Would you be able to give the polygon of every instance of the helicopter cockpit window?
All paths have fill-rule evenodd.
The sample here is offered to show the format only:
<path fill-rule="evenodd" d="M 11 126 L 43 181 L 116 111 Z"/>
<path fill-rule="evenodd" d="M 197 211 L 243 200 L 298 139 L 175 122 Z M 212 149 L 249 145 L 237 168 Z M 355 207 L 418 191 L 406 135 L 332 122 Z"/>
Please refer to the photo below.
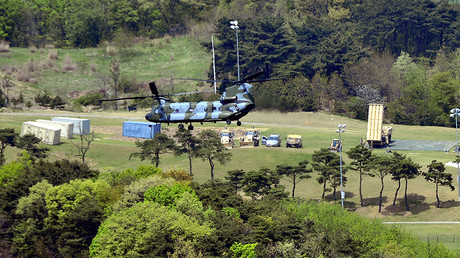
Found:
<path fill-rule="evenodd" d="M 215 111 L 216 109 L 216 107 L 214 105 L 212 108 L 212 111 Z"/>
<path fill-rule="evenodd" d="M 175 112 L 178 113 L 179 113 L 179 109 L 175 109 Z"/>
<path fill-rule="evenodd" d="M 222 111 L 222 107 L 219 107 L 218 110 L 221 111 Z"/>

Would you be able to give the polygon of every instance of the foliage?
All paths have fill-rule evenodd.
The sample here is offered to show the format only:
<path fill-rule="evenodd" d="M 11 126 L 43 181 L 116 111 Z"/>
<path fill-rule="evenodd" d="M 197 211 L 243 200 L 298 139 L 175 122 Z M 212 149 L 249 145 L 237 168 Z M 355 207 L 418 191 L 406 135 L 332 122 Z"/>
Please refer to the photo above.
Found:
<path fill-rule="evenodd" d="M 230 251 L 234 252 L 233 253 L 232 258 L 242 258 L 240 257 L 248 258 L 252 258 L 256 257 L 256 254 L 255 249 L 257 245 L 257 243 L 249 244 L 244 244 L 237 242 L 236 242 L 230 247 Z"/>
<path fill-rule="evenodd" d="M 239 193 L 238 192 L 243 186 L 244 179 L 246 172 L 240 169 L 235 169 L 237 170 L 231 170 L 226 173 L 229 175 L 225 176 L 225 179 L 229 181 L 230 186 L 234 189 L 235 193 Z"/>
<path fill-rule="evenodd" d="M 210 165 L 211 171 L 211 180 L 214 180 L 214 165 L 215 167 L 214 161 L 218 161 L 219 163 L 223 165 L 229 162 L 231 159 L 232 154 L 222 145 L 219 134 L 215 130 L 207 129 L 200 132 L 199 137 L 201 139 L 200 146 L 198 151 L 197 156 L 201 157 L 203 161 L 208 161 Z"/>
<path fill-rule="evenodd" d="M 154 202 L 167 207 L 171 208 L 176 206 L 176 201 L 181 198 L 182 194 L 186 192 L 191 193 L 193 196 L 194 192 L 189 186 L 177 183 L 171 186 L 161 185 L 155 186 L 147 190 L 144 195 L 145 196 L 145 200 Z"/>
<path fill-rule="evenodd" d="M 167 135 L 158 133 L 151 139 L 143 141 L 136 141 L 136 146 L 142 150 L 139 152 L 131 153 L 130 157 L 138 157 L 142 160 L 150 160 L 152 164 L 155 163 L 155 166 L 158 167 L 160 160 L 160 154 L 166 152 L 175 148 L 175 144 L 173 139 L 169 138 Z"/>
<path fill-rule="evenodd" d="M 295 196 L 295 190 L 297 183 L 303 179 L 307 179 L 312 177 L 308 174 L 312 172 L 312 169 L 307 169 L 306 166 L 310 163 L 306 160 L 303 161 L 299 162 L 299 166 L 279 165 L 277 167 L 277 173 L 282 176 L 286 176 L 290 179 L 288 181 L 293 184 L 292 193 L 292 198 L 296 197 Z"/>
<path fill-rule="evenodd" d="M 184 169 L 176 168 L 175 169 L 171 169 L 166 172 L 160 174 L 161 177 L 166 178 L 172 178 L 176 180 L 177 181 L 188 181 L 188 182 L 192 181 L 193 177 L 191 175 L 187 174 L 185 170 Z"/>
<path fill-rule="evenodd" d="M 314 170 L 318 172 L 319 177 L 317 179 L 318 183 L 322 184 L 323 188 L 322 199 L 326 198 L 325 197 L 325 193 L 331 190 L 326 186 L 328 181 L 334 189 L 333 196 L 335 201 L 335 191 L 336 187 L 340 185 L 340 169 L 339 171 L 340 162 L 339 155 L 328 150 L 328 149 L 323 148 L 318 151 L 315 151 L 312 156 L 313 161 L 312 165 Z M 342 174 L 342 181 L 344 186 L 347 179 Z M 341 172 L 345 175 L 345 169 Z M 344 165 L 344 162 L 341 163 Z"/>
<path fill-rule="evenodd" d="M 122 185 L 128 185 L 137 180 L 155 175 L 159 175 L 161 173 L 161 169 L 150 165 L 141 165 L 135 169 L 127 169 L 122 171 L 118 171 L 102 172 L 99 174 L 99 178 L 104 180 L 113 186 L 121 184 Z"/>
<path fill-rule="evenodd" d="M 87 250 L 93 238 L 97 232 L 97 228 L 104 219 L 104 209 L 107 205 L 106 201 L 103 195 L 104 191 L 110 186 L 104 181 L 97 181 L 76 179 L 69 182 L 52 188 L 47 191 L 45 198 L 48 215 L 45 219 L 45 225 L 49 231 L 53 250 L 67 256 L 73 254 Z"/>
<path fill-rule="evenodd" d="M 7 146 L 15 146 L 16 138 L 17 138 L 19 134 L 15 132 L 13 128 L 2 128 L 4 129 L 0 129 L 0 166 L 4 164 L 5 161 L 4 152 Z"/>
<path fill-rule="evenodd" d="M 14 233 L 15 237 L 13 239 L 15 249 L 18 254 L 30 256 L 36 254 L 45 255 L 47 248 L 46 242 L 48 239 L 46 232 L 46 228 L 44 223 L 47 213 L 45 198 L 46 192 L 53 187 L 46 179 L 29 188 L 29 195 L 22 197 L 19 201 L 15 212 L 19 217 L 19 221 L 14 228 Z"/>
<path fill-rule="evenodd" d="M 34 135 L 32 134 L 27 134 L 20 136 L 17 138 L 16 147 L 26 150 L 31 157 L 40 159 L 42 158 L 46 158 L 50 149 L 45 147 L 40 147 L 38 146 L 41 140 Z"/>
<path fill-rule="evenodd" d="M 99 228 L 98 233 L 91 243 L 90 250 L 90 256 L 137 256 L 142 254 L 150 256 L 166 256 L 166 253 L 174 253 L 174 244 L 181 240 L 191 240 L 192 243 L 211 233 L 213 230 L 206 225 L 199 225 L 196 221 L 181 213 L 167 208 L 156 203 L 148 202 L 135 204 L 132 208 L 110 216 Z"/>
<path fill-rule="evenodd" d="M 74 104 L 79 104 L 84 106 L 93 105 L 98 106 L 101 104 L 100 101 L 103 97 L 101 93 L 97 92 L 93 93 L 89 93 L 74 100 Z"/>
<path fill-rule="evenodd" d="M 455 188 L 452 184 L 453 181 L 452 174 L 448 173 L 445 173 L 445 167 L 443 163 L 442 162 L 438 162 L 434 159 L 428 166 L 428 172 L 424 172 L 422 173 L 425 178 L 425 180 L 434 182 L 436 186 L 436 188 L 437 208 L 441 207 L 440 206 L 440 201 L 439 197 L 438 190 L 439 185 L 449 187 L 452 192 Z"/>
<path fill-rule="evenodd" d="M 161 185 L 170 186 L 176 182 L 171 178 L 163 178 L 157 175 L 152 175 L 152 176 L 141 178 L 133 182 L 124 188 L 124 190 L 118 201 L 114 204 L 112 208 L 114 212 L 119 212 L 128 209 L 137 203 L 145 201 L 144 195 L 147 190 L 153 187 Z"/>
<path fill-rule="evenodd" d="M 1 166 L 0 167 L 0 188 L 5 186 L 14 182 L 17 177 L 22 173 L 24 169 L 27 165 L 28 164 L 24 162 L 24 158 L 22 161 L 14 161 L 8 164 Z"/>
<path fill-rule="evenodd" d="M 362 192 L 362 183 L 364 176 L 374 176 L 370 172 L 371 167 L 373 166 L 374 162 L 371 158 L 372 152 L 362 144 L 359 144 L 346 152 L 349 158 L 353 160 L 350 165 L 350 169 L 357 171 L 359 175 L 359 191 L 360 197 L 361 207 L 364 207 Z"/>
<path fill-rule="evenodd" d="M 190 131 L 191 130 L 177 130 L 174 136 L 174 137 L 179 145 L 179 147 L 175 149 L 175 155 L 179 156 L 186 153 L 188 154 L 189 162 L 189 169 L 190 176 L 193 176 L 192 169 L 192 158 L 198 156 L 198 153 L 200 145 L 200 139 L 197 137 L 192 135 Z"/>
<path fill-rule="evenodd" d="M 274 195 L 279 195 L 278 198 L 287 196 L 287 193 L 284 192 L 284 186 L 279 185 L 280 181 L 280 174 L 276 171 L 271 170 L 269 169 L 263 168 L 258 171 L 250 171 L 245 174 L 243 180 L 243 190 L 245 194 L 249 196 L 254 200 L 259 199 L 265 196 Z"/>

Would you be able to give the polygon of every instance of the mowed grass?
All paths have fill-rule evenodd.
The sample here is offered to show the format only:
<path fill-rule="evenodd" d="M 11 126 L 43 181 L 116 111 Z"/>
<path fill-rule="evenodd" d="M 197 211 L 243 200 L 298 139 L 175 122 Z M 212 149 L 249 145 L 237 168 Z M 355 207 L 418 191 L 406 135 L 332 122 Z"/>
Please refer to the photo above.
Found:
<path fill-rule="evenodd" d="M 233 160 L 224 165 L 217 163 L 215 169 L 215 178 L 224 180 L 228 170 L 241 169 L 248 171 L 263 168 L 275 169 L 279 164 L 296 164 L 305 159 L 311 162 L 312 154 L 321 148 L 327 148 L 333 138 L 338 138 L 336 131 L 338 124 L 347 124 L 346 132 L 341 135 L 344 145 L 343 159 L 345 168 L 351 163 L 345 153 L 366 137 L 367 122 L 324 113 L 287 113 L 256 111 L 242 118 L 243 127 L 254 127 L 262 130 L 262 134 L 267 136 L 273 133 L 281 134 L 283 140 L 281 148 L 270 148 L 263 146 L 251 148 L 235 148 L 231 150 Z M 440 187 L 439 192 L 442 208 L 436 208 L 435 185 L 427 181 L 421 176 L 408 182 L 408 191 L 410 212 L 405 211 L 404 196 L 404 181 L 399 192 L 395 207 L 392 205 L 397 183 L 387 176 L 385 180 L 383 212 L 378 213 L 378 197 L 381 185 L 377 177 L 365 177 L 362 189 L 365 207 L 360 207 L 358 173 L 349 169 L 345 175 L 347 179 L 344 188 L 346 194 L 345 207 L 366 217 L 380 219 L 384 221 L 460 221 L 460 209 L 458 199 L 458 189 L 451 191 L 445 187 Z M 99 112 L 80 114 L 52 111 L 41 111 L 32 114 L 20 115 L 10 115 L 0 114 L 1 127 L 12 127 L 20 131 L 22 122 L 39 119 L 48 119 L 52 116 L 76 115 L 91 120 L 91 126 L 98 129 L 98 139 L 92 143 L 87 156 L 89 164 L 95 168 L 108 171 L 132 168 L 150 162 L 128 157 L 132 153 L 138 151 L 132 138 L 121 137 L 122 123 L 128 120 L 142 121 L 145 115 L 145 111 L 129 112 Z M 392 139 L 413 140 L 442 140 L 455 141 L 455 128 L 424 127 L 392 125 L 395 129 Z M 423 172 L 427 170 L 427 165 L 436 160 L 446 163 L 455 159 L 456 152 L 410 151 L 400 151 L 421 165 Z M 317 173 L 313 172 L 310 179 L 303 180 L 296 187 L 295 197 L 320 200 L 323 187 L 316 182 Z M 170 153 L 161 155 L 161 168 L 165 171 L 176 167 L 188 171 L 188 160 L 186 155 L 177 157 Z M 58 159 L 75 155 L 76 147 L 72 144 L 76 139 L 64 140 L 62 144 L 55 146 L 45 146 L 51 148 L 51 159 Z M 192 159 L 194 180 L 202 183 L 210 179 L 210 168 L 208 162 L 200 159 Z M 284 148 L 287 134 L 300 134 L 303 139 L 303 149 L 292 149 Z M 224 123 L 205 123 L 204 125 L 194 124 L 197 132 L 204 128 L 224 128 Z M 438 231 L 460 240 L 459 230 Z M 432 224 L 424 224 L 419 227 L 429 232 L 437 229 L 440 225 Z M 169 125 L 162 125 L 162 129 L 172 134 L 177 127 L 176 123 Z M 17 150 L 9 147 L 7 155 L 9 160 L 16 158 Z M 392 155 L 384 149 L 376 149 L 372 152 L 381 155 Z M 293 186 L 284 179 L 283 184 L 290 193 Z M 457 168 L 447 167 L 448 172 L 456 176 Z M 327 200 L 334 204 L 333 196 L 328 192 Z M 229 129 L 239 130 L 243 129 L 232 124 Z M 424 237 L 419 231 L 414 230 L 414 234 Z M 455 243 L 449 246 L 460 249 Z M 457 224 L 445 226 L 456 228 Z"/>

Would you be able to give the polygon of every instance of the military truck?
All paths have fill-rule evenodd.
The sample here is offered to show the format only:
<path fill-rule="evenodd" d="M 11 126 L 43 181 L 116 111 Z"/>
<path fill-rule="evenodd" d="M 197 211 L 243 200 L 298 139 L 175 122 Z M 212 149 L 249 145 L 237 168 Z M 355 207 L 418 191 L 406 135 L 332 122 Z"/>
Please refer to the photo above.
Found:
<path fill-rule="evenodd" d="M 257 130 L 253 128 L 251 129 L 246 129 L 243 133 L 242 137 L 240 139 L 239 144 L 240 142 L 240 147 L 252 147 L 259 146 L 260 134 L 260 130 Z"/>
<path fill-rule="evenodd" d="M 368 124 L 367 137 L 367 141 L 369 148 L 380 147 L 384 147 L 391 143 L 391 139 L 393 131 L 393 128 L 389 126 L 383 126 L 384 104 L 369 104 Z"/>
<path fill-rule="evenodd" d="M 293 147 L 298 148 L 302 148 L 302 137 L 299 135 L 288 135 L 286 141 L 286 147 L 288 148 Z"/>
<path fill-rule="evenodd" d="M 227 129 L 225 129 L 220 132 L 220 138 L 221 142 L 224 146 L 225 147 L 230 149 L 234 147 L 234 132 Z"/>

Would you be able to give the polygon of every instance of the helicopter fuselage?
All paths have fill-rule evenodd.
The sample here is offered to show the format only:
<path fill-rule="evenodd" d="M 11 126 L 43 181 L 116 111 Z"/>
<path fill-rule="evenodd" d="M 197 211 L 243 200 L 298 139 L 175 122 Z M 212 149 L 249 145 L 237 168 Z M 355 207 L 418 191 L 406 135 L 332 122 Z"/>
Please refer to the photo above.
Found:
<path fill-rule="evenodd" d="M 169 100 L 162 98 L 158 99 L 157 104 L 153 106 L 151 110 L 145 117 L 149 122 L 164 123 L 181 123 L 204 122 L 208 122 L 225 121 L 229 124 L 230 121 L 238 120 L 250 112 L 255 107 L 254 100 L 249 91 L 252 85 L 245 83 L 228 87 L 218 101 L 184 102 L 170 102 Z"/>
<path fill-rule="evenodd" d="M 238 120 L 250 112 L 255 106 L 251 101 L 230 102 L 226 103 L 221 101 L 182 102 L 177 102 L 171 103 L 165 100 L 159 100 L 165 102 L 158 105 L 153 106 L 150 113 L 147 114 L 145 118 L 150 122 L 163 123 L 181 123 L 202 122 L 225 121 L 231 121 Z"/>

